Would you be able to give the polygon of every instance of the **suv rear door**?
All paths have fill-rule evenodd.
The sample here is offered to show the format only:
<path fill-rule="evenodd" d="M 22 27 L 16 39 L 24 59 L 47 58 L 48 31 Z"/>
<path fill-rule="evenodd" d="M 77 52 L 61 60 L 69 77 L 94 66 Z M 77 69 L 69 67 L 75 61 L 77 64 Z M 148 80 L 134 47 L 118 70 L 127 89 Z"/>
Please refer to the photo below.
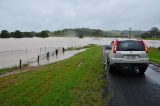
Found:
<path fill-rule="evenodd" d="M 132 61 L 136 60 L 134 61 L 136 61 L 143 58 L 147 58 L 148 56 L 145 49 L 145 43 L 144 45 L 143 41 L 127 40 L 123 41 L 118 41 L 117 47 L 116 51 L 115 58 L 121 58 L 125 60 Z"/>

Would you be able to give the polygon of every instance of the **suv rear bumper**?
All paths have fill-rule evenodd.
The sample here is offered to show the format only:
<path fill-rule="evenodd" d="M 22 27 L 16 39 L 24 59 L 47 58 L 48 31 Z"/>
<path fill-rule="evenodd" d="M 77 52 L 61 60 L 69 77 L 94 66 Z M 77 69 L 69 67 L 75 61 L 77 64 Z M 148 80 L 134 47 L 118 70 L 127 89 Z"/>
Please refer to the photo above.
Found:
<path fill-rule="evenodd" d="M 140 63 L 145 64 L 149 64 L 149 58 L 142 58 L 136 59 L 132 59 L 128 60 L 130 59 L 117 58 L 111 58 L 110 64 L 123 63 L 133 63 L 131 64 L 137 63 L 142 64 Z"/>
<path fill-rule="evenodd" d="M 112 64 L 111 67 L 118 69 L 130 69 L 134 68 L 143 69 L 147 69 L 147 68 L 149 64 L 147 63 L 114 63 L 116 64 Z"/>

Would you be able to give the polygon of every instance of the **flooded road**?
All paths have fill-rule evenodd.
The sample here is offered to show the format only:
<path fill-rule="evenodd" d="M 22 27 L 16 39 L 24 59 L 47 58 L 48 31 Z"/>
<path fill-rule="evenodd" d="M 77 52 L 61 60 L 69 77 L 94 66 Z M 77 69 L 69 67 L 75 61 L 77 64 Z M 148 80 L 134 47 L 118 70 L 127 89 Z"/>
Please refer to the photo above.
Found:
<path fill-rule="evenodd" d="M 148 67 L 147 72 L 146 70 L 145 75 L 139 75 L 138 73 L 134 72 L 116 72 L 112 74 L 109 74 L 108 72 L 107 78 L 109 82 L 109 87 L 107 88 L 112 94 L 112 100 L 109 105 L 110 106 L 160 106 L 160 72 L 155 70 L 150 67 Z"/>
<path fill-rule="evenodd" d="M 47 58 L 40 60 L 40 62 L 39 63 L 35 62 L 30 64 L 31 66 L 35 66 L 48 64 L 56 62 L 62 60 L 69 58 L 77 54 L 86 50 L 87 49 L 82 49 L 80 50 L 75 50 L 65 51 L 64 53 L 60 52 L 62 53 L 58 53 L 60 54 L 56 56 L 57 55 L 50 56 L 47 60 Z"/>
<path fill-rule="evenodd" d="M 43 66 L 43 65 L 52 63 L 57 62 L 62 60 L 67 59 L 77 54 L 86 50 L 87 49 L 80 49 L 82 50 L 77 50 L 67 51 L 63 54 L 62 52 L 61 54 L 57 56 L 53 56 L 48 59 L 44 59 L 39 62 L 40 63 L 35 62 L 31 63 L 30 66 L 34 66 L 35 67 L 25 67 L 21 69 L 14 70 L 11 72 L 1 74 L 0 72 L 0 78 L 3 77 L 15 74 L 25 72 L 30 71 L 30 69 L 34 68 L 38 68 L 36 67 L 35 66 L 39 66 L 39 65 Z"/>

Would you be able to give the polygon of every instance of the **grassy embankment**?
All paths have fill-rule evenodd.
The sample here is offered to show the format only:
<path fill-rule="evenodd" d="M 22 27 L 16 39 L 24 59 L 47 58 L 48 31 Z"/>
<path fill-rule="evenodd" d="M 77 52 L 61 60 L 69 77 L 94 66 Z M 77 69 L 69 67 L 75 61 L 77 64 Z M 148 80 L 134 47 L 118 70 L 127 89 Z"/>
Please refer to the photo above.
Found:
<path fill-rule="evenodd" d="M 18 70 L 20 71 L 21 69 L 17 66 L 15 66 L 13 67 L 0 69 L 0 75 L 3 74 L 10 72 L 12 72 Z M 29 64 L 23 64 L 22 66 L 23 68 L 29 66 Z"/>
<path fill-rule="evenodd" d="M 146 40 L 160 40 L 160 38 L 143 38 Z"/>
<path fill-rule="evenodd" d="M 14 70 L 18 68 L 14 67 L 11 67 L 13 68 L 8 68 L 0 69 L 0 74 L 1 74 L 13 71 Z"/>
<path fill-rule="evenodd" d="M 149 57 L 150 61 L 154 62 L 158 64 L 160 64 L 160 49 L 158 48 L 149 48 Z"/>
<path fill-rule="evenodd" d="M 41 106 L 53 106 L 66 105 L 71 106 L 69 105 L 78 106 L 89 105 L 100 106 L 105 104 L 104 93 L 104 86 L 106 82 L 105 83 L 104 74 L 104 67 L 103 60 L 102 51 L 100 47 L 94 47 L 76 55 L 68 59 L 41 67 L 27 72 L 9 76 L 8 77 L 0 78 L 0 102 L 1 106 L 6 105 L 4 106 L 9 106 L 26 105 L 31 106 L 29 105 L 36 106 L 34 105 Z"/>
<path fill-rule="evenodd" d="M 88 44 L 88 45 L 80 47 L 69 47 L 68 50 L 76 50 L 85 49 L 97 46 L 96 44 Z"/>

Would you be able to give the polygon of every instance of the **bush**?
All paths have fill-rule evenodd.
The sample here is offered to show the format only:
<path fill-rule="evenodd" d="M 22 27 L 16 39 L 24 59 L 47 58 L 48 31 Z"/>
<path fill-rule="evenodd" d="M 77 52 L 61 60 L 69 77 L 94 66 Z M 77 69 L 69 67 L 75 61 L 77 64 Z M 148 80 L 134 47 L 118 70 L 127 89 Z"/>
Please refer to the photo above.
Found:
<path fill-rule="evenodd" d="M 49 31 L 45 30 L 46 31 L 41 31 L 41 32 L 36 34 L 36 37 L 43 37 L 41 38 L 49 37 L 49 33 L 48 35 Z"/>
<path fill-rule="evenodd" d="M 24 37 L 21 31 L 17 30 L 13 33 L 12 37 L 17 38 L 23 38 Z"/>
<path fill-rule="evenodd" d="M 6 30 L 2 30 L 0 36 L 2 38 L 10 38 L 10 35 L 8 31 Z"/>

